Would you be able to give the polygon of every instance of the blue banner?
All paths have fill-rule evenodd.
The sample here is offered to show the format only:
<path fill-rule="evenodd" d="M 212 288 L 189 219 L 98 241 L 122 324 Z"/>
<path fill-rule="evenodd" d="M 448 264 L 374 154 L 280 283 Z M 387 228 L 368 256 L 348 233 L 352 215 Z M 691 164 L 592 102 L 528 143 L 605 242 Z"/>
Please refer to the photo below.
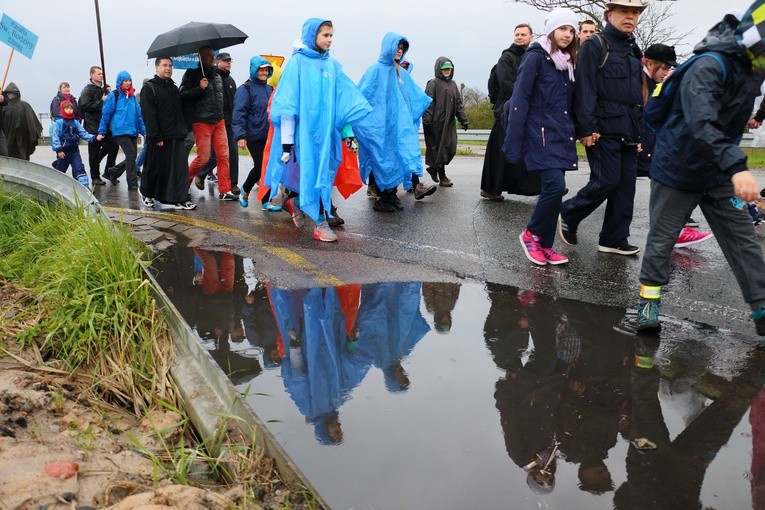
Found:
<path fill-rule="evenodd" d="M 172 56 L 173 67 L 176 69 L 186 69 L 197 68 L 200 66 L 198 53 L 191 53 L 189 54 L 173 57 Z M 217 50 L 214 52 L 217 57 L 218 52 Z"/>
<path fill-rule="evenodd" d="M 39 37 L 9 17 L 4 13 L 0 20 L 0 41 L 6 44 L 29 59 L 31 59 L 35 49 Z"/>

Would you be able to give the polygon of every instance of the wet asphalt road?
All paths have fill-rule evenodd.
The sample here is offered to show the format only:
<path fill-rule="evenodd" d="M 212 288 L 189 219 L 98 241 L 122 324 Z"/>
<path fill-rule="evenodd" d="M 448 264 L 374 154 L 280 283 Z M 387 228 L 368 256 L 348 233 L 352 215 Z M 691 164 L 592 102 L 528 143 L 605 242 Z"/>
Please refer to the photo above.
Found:
<path fill-rule="evenodd" d="M 455 184 L 453 188 L 439 188 L 435 194 L 418 202 L 410 195 L 399 191 L 405 210 L 389 214 L 374 212 L 363 188 L 346 200 L 338 196 L 335 204 L 347 224 L 336 230 L 340 238 L 338 243 L 322 243 L 311 238 L 311 227 L 298 230 L 285 212 L 264 212 L 253 200 L 246 210 L 236 202 L 221 202 L 209 182 L 203 192 L 191 187 L 192 198 L 199 205 L 196 211 L 172 211 L 172 215 L 209 228 L 205 248 L 225 248 L 258 261 L 259 276 L 287 288 L 309 287 L 329 283 L 370 283 L 388 281 L 450 281 L 464 279 L 508 285 L 583 302 L 631 308 L 636 301 L 641 255 L 629 257 L 597 253 L 597 243 L 604 207 L 599 209 L 579 227 L 579 246 L 570 247 L 557 240 L 555 248 L 569 256 L 568 265 L 537 267 L 527 261 L 517 238 L 533 210 L 534 197 L 507 196 L 503 202 L 490 202 L 479 197 L 482 157 L 457 156 L 446 171 Z M 662 313 L 738 332 L 747 342 L 755 339 L 746 304 L 715 240 L 674 252 L 672 282 L 663 290 Z M 96 186 L 95 195 L 103 206 L 146 212 L 137 193 L 127 191 L 124 177 L 117 186 Z M 638 179 L 630 242 L 643 248 L 647 236 L 649 180 Z M 589 169 L 584 161 L 579 171 L 566 173 L 570 197 L 587 182 Z M 43 146 L 33 156 L 32 161 L 49 166 L 50 154 Z M 249 158 L 240 157 L 240 185 L 249 166 Z M 765 185 L 765 171 L 755 171 L 761 185 Z M 702 213 L 697 211 L 694 216 L 706 228 Z M 765 236 L 765 229 L 757 234 L 761 244 Z"/>

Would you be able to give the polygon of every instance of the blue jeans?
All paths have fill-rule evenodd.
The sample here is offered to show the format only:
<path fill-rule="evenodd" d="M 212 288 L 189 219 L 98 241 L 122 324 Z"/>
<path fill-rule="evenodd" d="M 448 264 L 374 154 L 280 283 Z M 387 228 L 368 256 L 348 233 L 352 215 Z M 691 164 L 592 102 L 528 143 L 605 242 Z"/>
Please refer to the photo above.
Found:
<path fill-rule="evenodd" d="M 568 227 L 575 231 L 580 223 L 604 202 L 607 202 L 602 228 L 599 237 L 599 246 L 618 246 L 626 242 L 630 234 L 629 228 L 632 220 L 637 168 L 637 146 L 627 145 L 619 138 L 601 138 L 594 146 L 586 149 L 587 157 L 591 171 L 589 182 L 571 199 L 564 202 L 561 206 L 561 216 Z"/>
<path fill-rule="evenodd" d="M 564 169 L 546 169 L 536 171 L 541 179 L 541 191 L 535 207 L 527 226 L 527 230 L 540 238 L 541 247 L 549 248 L 553 246 L 559 213 L 563 195 L 565 191 L 565 180 Z"/>

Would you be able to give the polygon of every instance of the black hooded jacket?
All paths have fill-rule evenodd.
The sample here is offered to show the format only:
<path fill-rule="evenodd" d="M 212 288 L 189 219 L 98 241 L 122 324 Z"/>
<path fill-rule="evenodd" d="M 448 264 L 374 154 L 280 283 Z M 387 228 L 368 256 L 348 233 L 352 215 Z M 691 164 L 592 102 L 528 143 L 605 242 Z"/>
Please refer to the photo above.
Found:
<path fill-rule="evenodd" d="M 521 58 L 528 48 L 514 44 L 503 51 L 495 67 L 497 91 L 497 96 L 494 105 L 494 115 L 497 122 L 501 117 L 502 111 L 502 107 L 511 97 L 516 79 Z"/>

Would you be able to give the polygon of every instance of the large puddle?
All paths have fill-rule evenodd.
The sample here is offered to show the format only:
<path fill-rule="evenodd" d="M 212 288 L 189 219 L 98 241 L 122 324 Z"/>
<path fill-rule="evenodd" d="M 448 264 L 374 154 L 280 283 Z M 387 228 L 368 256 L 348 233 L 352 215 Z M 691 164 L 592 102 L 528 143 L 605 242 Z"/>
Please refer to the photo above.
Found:
<path fill-rule="evenodd" d="M 512 508 L 610 509 L 765 508 L 765 390 L 765 355 L 756 354 L 732 333 L 666 318 L 660 342 L 616 332 L 625 310 L 544 296 L 527 290 L 491 284 L 407 282 L 290 290 L 277 289 L 257 280 L 254 261 L 231 254 L 175 246 L 154 264 L 159 282 L 217 362 L 329 504 L 335 509 Z"/>

